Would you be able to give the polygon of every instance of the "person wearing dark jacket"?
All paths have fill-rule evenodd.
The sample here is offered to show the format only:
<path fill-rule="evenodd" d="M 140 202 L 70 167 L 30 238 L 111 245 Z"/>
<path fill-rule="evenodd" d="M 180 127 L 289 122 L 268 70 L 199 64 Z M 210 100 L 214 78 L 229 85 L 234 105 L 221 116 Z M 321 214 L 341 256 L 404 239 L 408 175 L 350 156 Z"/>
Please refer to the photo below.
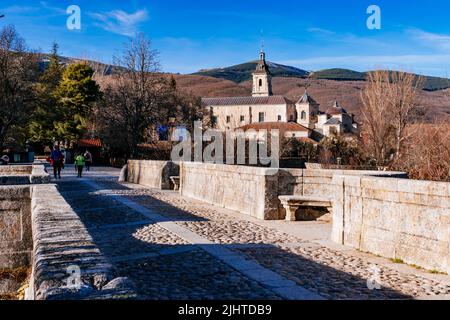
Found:
<path fill-rule="evenodd" d="M 50 158 L 50 159 L 53 164 L 54 178 L 57 179 L 61 179 L 61 171 L 64 159 L 64 157 L 62 153 L 59 148 L 59 146 L 55 146 L 51 153 Z"/>

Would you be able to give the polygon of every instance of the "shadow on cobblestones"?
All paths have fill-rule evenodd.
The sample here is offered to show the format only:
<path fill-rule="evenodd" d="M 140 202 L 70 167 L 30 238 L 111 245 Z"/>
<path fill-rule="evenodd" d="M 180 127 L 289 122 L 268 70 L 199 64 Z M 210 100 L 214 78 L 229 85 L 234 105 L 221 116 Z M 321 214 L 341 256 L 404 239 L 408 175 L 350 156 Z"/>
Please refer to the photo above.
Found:
<path fill-rule="evenodd" d="M 144 216 L 108 196 L 108 190 L 120 195 L 126 196 L 137 202 L 145 201 L 147 206 L 170 221 L 203 223 L 210 220 L 194 214 L 169 203 L 147 195 L 134 196 L 132 190 L 123 185 L 108 180 L 96 182 L 105 190 L 94 190 L 81 181 L 63 181 L 58 184 L 60 192 L 78 215 L 90 233 L 94 242 L 101 252 L 116 268 L 118 276 L 127 277 L 134 282 L 140 299 L 185 300 L 200 300 L 223 299 L 239 300 L 280 299 L 273 291 L 250 279 L 204 251 L 154 223 Z M 262 266 L 279 274 L 303 287 L 328 299 L 410 299 L 414 296 L 384 286 L 381 290 L 369 290 L 364 276 L 341 271 L 326 264 L 315 261 L 303 252 L 296 252 L 276 243 L 224 243 L 213 241 L 243 255 L 246 259 L 257 262 Z"/>

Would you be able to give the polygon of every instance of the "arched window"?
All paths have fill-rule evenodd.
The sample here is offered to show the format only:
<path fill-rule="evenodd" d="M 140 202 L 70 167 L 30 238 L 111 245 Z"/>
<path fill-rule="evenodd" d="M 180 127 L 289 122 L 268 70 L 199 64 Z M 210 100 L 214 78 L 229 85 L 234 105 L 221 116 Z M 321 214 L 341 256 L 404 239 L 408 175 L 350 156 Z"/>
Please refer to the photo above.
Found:
<path fill-rule="evenodd" d="M 301 119 L 303 120 L 307 120 L 306 119 L 307 116 L 305 111 L 302 111 L 301 115 Z"/>
<path fill-rule="evenodd" d="M 262 79 L 259 79 L 259 87 L 262 87 L 263 83 Z"/>

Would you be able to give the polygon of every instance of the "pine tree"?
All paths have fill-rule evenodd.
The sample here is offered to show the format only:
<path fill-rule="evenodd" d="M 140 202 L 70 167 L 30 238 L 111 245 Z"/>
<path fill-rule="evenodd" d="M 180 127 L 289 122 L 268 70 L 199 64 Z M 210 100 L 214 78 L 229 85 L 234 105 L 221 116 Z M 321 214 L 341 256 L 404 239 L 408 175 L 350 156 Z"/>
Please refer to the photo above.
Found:
<path fill-rule="evenodd" d="M 58 113 L 61 117 L 56 124 L 57 133 L 64 140 L 70 142 L 75 142 L 82 137 L 86 128 L 86 121 L 92 111 L 93 104 L 97 101 L 101 94 L 99 86 L 93 78 L 94 70 L 86 63 L 77 63 L 68 66 L 64 72 L 61 81 L 56 90 L 56 94 L 58 98 Z"/>
<path fill-rule="evenodd" d="M 62 78 L 64 68 L 60 61 L 58 50 L 58 44 L 54 42 L 49 59 L 49 63 L 39 80 L 39 83 L 36 88 L 37 96 L 37 106 L 33 114 L 29 127 L 29 134 L 31 141 L 40 143 L 44 145 L 49 143 L 54 139 L 60 139 L 56 131 L 55 125 L 60 117 L 59 110 L 57 107 L 58 102 L 58 98 L 56 94 L 56 90 Z"/>

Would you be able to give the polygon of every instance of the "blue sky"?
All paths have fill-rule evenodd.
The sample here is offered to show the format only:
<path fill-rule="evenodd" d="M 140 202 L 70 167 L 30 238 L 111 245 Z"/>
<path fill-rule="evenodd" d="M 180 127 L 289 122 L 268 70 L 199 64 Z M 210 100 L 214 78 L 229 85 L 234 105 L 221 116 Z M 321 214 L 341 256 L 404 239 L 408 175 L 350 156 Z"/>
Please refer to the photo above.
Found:
<path fill-rule="evenodd" d="M 450 76 L 450 24 L 447 19 L 450 12 L 450 1 L 446 0 L 397 0 L 343 0 L 339 1 L 323 0 L 308 1 L 304 0 L 221 0 L 130 0 L 126 1 L 78 0 L 0 0 L 0 12 L 7 16 L 0 20 L 0 25 L 14 24 L 30 48 L 48 52 L 53 41 L 58 42 L 62 55 L 99 60 L 111 64 L 113 55 L 119 55 L 124 44 L 137 32 L 144 32 L 153 42 L 154 48 L 159 50 L 161 63 L 165 72 L 191 73 L 203 68 L 227 66 L 257 59 L 262 31 L 269 61 L 291 65 L 308 70 L 340 67 L 362 71 L 383 67 L 399 69 L 435 76 Z M 367 7 L 374 3 L 381 8 L 382 30 L 369 30 L 366 25 Z M 78 5 L 81 9 L 81 30 L 70 31 L 66 27 L 67 14 L 66 10 L 69 5 Z"/>

